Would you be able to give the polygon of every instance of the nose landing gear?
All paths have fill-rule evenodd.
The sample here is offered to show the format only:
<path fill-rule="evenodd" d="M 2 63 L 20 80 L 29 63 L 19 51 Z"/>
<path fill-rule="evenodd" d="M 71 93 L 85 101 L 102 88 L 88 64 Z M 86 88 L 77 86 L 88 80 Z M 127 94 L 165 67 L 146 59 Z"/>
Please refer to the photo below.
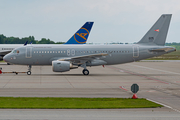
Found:
<path fill-rule="evenodd" d="M 31 70 L 32 66 L 30 64 L 28 67 L 27 75 L 31 75 Z"/>
<path fill-rule="evenodd" d="M 27 71 L 27 75 L 31 75 L 31 71 Z"/>

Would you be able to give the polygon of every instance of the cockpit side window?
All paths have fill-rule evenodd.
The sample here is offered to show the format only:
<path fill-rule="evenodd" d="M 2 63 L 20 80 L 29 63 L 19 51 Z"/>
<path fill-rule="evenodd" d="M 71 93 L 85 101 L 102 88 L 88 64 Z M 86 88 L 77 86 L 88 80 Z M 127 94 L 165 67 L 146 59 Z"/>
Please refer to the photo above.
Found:
<path fill-rule="evenodd" d="M 16 53 L 16 50 L 14 50 L 13 53 Z"/>
<path fill-rule="evenodd" d="M 11 52 L 13 53 L 17 53 L 18 55 L 19 51 L 20 50 L 15 50 Z"/>

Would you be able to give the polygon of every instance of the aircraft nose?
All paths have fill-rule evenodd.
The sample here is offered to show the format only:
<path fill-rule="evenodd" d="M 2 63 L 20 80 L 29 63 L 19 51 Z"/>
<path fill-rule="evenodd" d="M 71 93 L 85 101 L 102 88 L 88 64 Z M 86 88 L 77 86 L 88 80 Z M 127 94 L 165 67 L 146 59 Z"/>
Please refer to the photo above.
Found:
<path fill-rule="evenodd" d="M 9 58 L 10 59 L 9 55 L 5 55 L 3 58 L 3 59 L 5 62 L 9 62 Z"/>
<path fill-rule="evenodd" d="M 6 54 L 3 58 L 3 59 L 6 63 L 7 58 Z"/>

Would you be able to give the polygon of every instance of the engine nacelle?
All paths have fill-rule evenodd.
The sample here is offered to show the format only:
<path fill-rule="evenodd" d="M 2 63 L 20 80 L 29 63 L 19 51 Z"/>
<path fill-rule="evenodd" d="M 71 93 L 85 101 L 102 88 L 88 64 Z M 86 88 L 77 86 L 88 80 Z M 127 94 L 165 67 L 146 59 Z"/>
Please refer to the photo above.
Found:
<path fill-rule="evenodd" d="M 70 62 L 66 61 L 52 61 L 52 70 L 55 72 L 65 72 L 70 70 L 70 66 L 71 66 Z"/>

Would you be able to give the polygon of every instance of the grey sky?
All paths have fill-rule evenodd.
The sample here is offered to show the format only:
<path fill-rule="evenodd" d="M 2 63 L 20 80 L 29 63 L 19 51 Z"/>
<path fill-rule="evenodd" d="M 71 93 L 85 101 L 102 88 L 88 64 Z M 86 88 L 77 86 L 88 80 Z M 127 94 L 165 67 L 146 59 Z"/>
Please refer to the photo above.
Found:
<path fill-rule="evenodd" d="M 89 37 L 88 42 L 100 43 L 121 42 L 125 43 L 126 42 L 131 43 L 139 41 L 155 22 L 159 18 L 161 14 L 173 14 L 167 39 L 167 42 L 180 42 L 179 36 L 180 30 L 180 0 L 0 0 L 0 34 L 10 37 L 11 36 L 23 38 L 22 37 L 34 36 L 36 40 L 40 40 L 42 38 L 48 38 L 56 42 L 61 41 L 66 41 L 87 21 L 93 21 L 95 22 Z"/>

